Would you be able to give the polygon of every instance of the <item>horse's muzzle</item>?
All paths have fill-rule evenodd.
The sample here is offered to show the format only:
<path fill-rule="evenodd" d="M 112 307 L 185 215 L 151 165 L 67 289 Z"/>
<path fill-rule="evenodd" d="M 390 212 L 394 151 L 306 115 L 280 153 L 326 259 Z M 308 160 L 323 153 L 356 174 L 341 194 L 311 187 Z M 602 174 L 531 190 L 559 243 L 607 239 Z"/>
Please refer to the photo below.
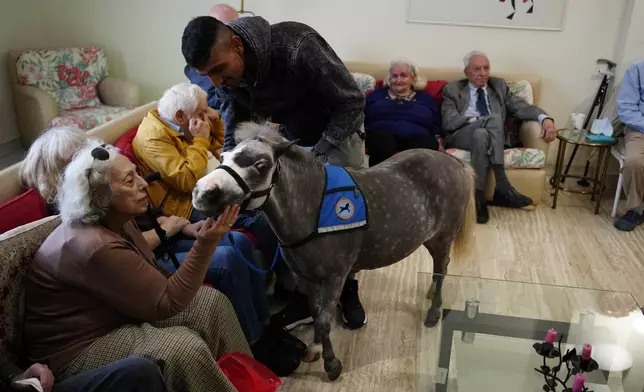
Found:
<path fill-rule="evenodd" d="M 197 185 L 194 189 L 192 195 L 193 206 L 198 210 L 205 213 L 208 215 L 215 215 L 219 210 L 223 208 L 224 200 L 224 196 L 223 191 L 216 186 L 208 189 L 202 189 Z"/>
<path fill-rule="evenodd" d="M 192 195 L 192 203 L 195 209 L 207 216 L 216 216 L 222 212 L 226 206 L 238 205 L 242 205 L 246 199 L 243 194 L 234 191 L 232 192 L 226 192 L 217 186 L 211 186 L 205 189 L 198 184 L 194 189 Z"/>

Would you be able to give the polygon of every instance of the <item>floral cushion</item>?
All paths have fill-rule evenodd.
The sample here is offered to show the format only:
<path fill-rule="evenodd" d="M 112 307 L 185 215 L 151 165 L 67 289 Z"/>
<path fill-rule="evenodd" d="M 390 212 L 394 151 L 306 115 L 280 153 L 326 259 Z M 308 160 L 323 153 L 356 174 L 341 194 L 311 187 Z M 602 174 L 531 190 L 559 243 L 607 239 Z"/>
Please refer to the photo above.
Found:
<path fill-rule="evenodd" d="M 372 76 L 367 74 L 355 72 L 352 75 L 357 84 L 359 88 L 365 95 L 376 88 L 376 79 Z"/>
<path fill-rule="evenodd" d="M 512 148 L 504 150 L 504 167 L 507 169 L 541 169 L 545 167 L 546 154 L 542 150 L 530 148 Z M 453 148 L 448 148 L 446 152 L 464 162 L 470 164 L 471 160 L 471 155 L 469 151 Z"/>
<path fill-rule="evenodd" d="M 88 130 L 122 116 L 131 109 L 123 107 L 115 107 L 102 105 L 97 107 L 92 108 L 71 110 L 61 112 L 59 116 L 53 119 L 49 123 L 49 127 L 76 126 L 84 130 Z"/>
<path fill-rule="evenodd" d="M 60 217 L 48 217 L 18 228 L 6 233 L 0 237 L 0 297 L 0 357 L 4 357 L 7 351 L 16 353 L 21 347 L 21 325 L 24 295 L 23 286 L 23 278 L 36 252 L 47 237 L 60 223 Z"/>
<path fill-rule="evenodd" d="M 533 90 L 531 85 L 528 81 L 524 80 L 518 81 L 508 81 L 507 83 L 510 90 L 513 94 L 523 99 L 527 102 L 532 105 L 534 102 L 534 97 Z"/>
<path fill-rule="evenodd" d="M 97 85 L 106 78 L 108 74 L 106 57 L 103 50 L 92 46 L 78 48 L 48 49 L 21 52 L 16 63 L 18 77 L 21 84 L 34 86 L 53 95 L 61 110 L 76 109 L 99 106 L 101 103 L 97 95 Z"/>

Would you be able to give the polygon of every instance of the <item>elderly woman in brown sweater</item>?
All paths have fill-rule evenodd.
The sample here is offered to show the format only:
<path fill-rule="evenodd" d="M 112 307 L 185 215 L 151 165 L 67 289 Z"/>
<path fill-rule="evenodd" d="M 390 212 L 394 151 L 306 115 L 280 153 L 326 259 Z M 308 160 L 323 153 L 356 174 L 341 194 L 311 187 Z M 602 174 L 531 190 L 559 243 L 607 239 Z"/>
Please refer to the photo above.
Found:
<path fill-rule="evenodd" d="M 221 292 L 201 286 L 212 255 L 220 239 L 228 232 L 238 213 L 238 207 L 229 208 L 215 221 L 208 219 L 199 231 L 192 249 L 184 262 L 174 275 L 170 276 L 156 266 L 154 255 L 133 220 L 135 216 L 144 213 L 147 206 L 146 181 L 137 174 L 135 166 L 113 148 L 91 140 L 75 157 L 66 169 L 58 197 L 62 223 L 45 241 L 35 256 L 26 280 L 25 341 L 28 359 L 49 365 L 59 380 L 131 356 L 148 357 L 160 364 L 169 391 L 235 391 L 215 361 L 227 352 L 251 353 L 230 302 Z"/>

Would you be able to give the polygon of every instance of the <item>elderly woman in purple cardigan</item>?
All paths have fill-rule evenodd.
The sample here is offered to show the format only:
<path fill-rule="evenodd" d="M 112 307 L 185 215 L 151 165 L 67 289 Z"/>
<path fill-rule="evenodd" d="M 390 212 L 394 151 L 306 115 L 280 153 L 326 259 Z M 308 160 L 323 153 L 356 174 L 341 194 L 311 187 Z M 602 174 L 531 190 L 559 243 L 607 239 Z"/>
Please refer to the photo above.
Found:
<path fill-rule="evenodd" d="M 392 62 L 389 68 L 388 77 L 386 82 L 387 86 L 376 90 L 367 96 L 365 110 L 366 145 L 368 150 L 370 167 L 387 159 L 397 152 L 410 149 L 419 148 L 438 150 L 439 146 L 436 136 L 444 136 L 441 126 L 440 109 L 437 102 L 423 90 L 424 86 L 416 66 L 409 62 L 397 60 Z"/>

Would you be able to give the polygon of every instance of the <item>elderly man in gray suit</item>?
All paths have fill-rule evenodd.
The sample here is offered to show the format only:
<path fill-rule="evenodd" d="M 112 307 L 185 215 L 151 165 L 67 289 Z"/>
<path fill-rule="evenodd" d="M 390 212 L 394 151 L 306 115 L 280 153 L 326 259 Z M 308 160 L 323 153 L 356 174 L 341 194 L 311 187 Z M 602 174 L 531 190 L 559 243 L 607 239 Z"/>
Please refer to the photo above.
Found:
<path fill-rule="evenodd" d="M 471 162 L 476 174 L 476 199 L 477 219 L 478 223 L 487 223 L 489 216 L 484 192 L 489 166 L 493 169 L 496 180 L 496 186 L 492 204 L 512 208 L 520 208 L 533 204 L 532 200 L 516 191 L 509 182 L 504 169 L 504 125 L 507 114 L 523 121 L 538 121 L 542 124 L 544 132 L 543 137 L 548 144 L 556 138 L 556 128 L 553 120 L 541 109 L 512 94 L 503 78 L 490 77 L 490 64 L 486 55 L 478 50 L 468 54 L 464 59 L 464 73 L 468 78 L 447 84 L 443 91 L 442 116 L 444 129 L 446 133 L 446 143 L 450 147 L 471 151 Z"/>

